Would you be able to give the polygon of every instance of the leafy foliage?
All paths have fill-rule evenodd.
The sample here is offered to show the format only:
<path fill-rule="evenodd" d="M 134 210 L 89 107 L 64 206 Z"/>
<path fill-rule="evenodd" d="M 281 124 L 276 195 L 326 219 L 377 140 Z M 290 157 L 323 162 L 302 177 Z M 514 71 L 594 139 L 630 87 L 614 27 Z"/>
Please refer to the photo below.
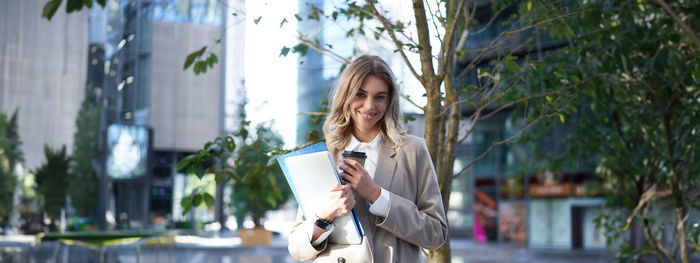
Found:
<path fill-rule="evenodd" d="M 8 122 L 7 117 L 4 113 L 0 113 L 0 221 L 2 221 L 9 216 L 13 207 L 13 195 L 17 181 L 15 176 L 12 171 L 11 161 L 12 157 L 11 143 L 8 134 L 11 129 L 12 122 Z M 13 116 L 14 122 L 16 126 L 16 118 Z M 12 115 L 16 117 L 16 112 Z"/>
<path fill-rule="evenodd" d="M 280 147 L 284 144 L 280 135 L 275 132 L 268 126 L 261 124 L 257 128 L 257 132 L 255 137 L 247 138 L 242 138 L 244 143 L 238 152 L 235 161 L 236 174 L 242 175 L 239 181 L 234 181 L 232 195 L 232 205 L 234 209 L 234 214 L 237 218 L 242 219 L 247 215 L 251 216 L 256 226 L 262 226 L 261 220 L 266 211 L 278 209 L 291 195 L 291 191 L 277 162 L 272 159 L 270 152 L 273 147 Z M 248 126 L 247 122 L 241 123 L 241 130 L 245 130 Z"/>
<path fill-rule="evenodd" d="M 193 52 L 187 55 L 183 66 L 183 70 L 187 69 L 194 64 L 193 71 L 197 76 L 201 73 L 206 73 L 208 68 L 213 68 L 214 65 L 218 63 L 218 57 L 213 53 L 208 53 L 208 56 L 206 56 L 208 48 L 208 46 L 204 46 L 199 50 Z M 216 40 L 216 44 L 219 44 L 220 39 Z"/>
<path fill-rule="evenodd" d="M 200 180 L 206 173 L 214 173 L 216 184 L 230 180 L 236 180 L 238 178 L 231 166 L 227 164 L 227 160 L 234 152 L 236 148 L 236 143 L 232 135 L 218 137 L 213 141 L 205 143 L 204 147 L 194 154 L 187 156 L 179 161 L 176 170 L 179 171 L 185 170 L 188 174 L 195 174 Z M 204 204 L 208 207 L 214 207 L 213 196 L 203 189 L 195 188 L 190 196 L 186 196 L 180 201 L 183 208 L 183 215 L 190 211 L 192 206 L 199 206 Z"/>
<path fill-rule="evenodd" d="M 66 13 L 69 13 L 79 11 L 84 7 L 88 8 L 92 8 L 93 4 L 93 0 L 66 0 Z M 51 20 L 60 6 L 63 0 L 49 0 L 44 6 L 42 13 L 42 17 L 46 18 L 47 20 Z M 107 0 L 95 0 L 100 6 L 104 7 Z"/>
<path fill-rule="evenodd" d="M 216 138 L 213 142 L 207 142 L 203 149 L 192 155 L 185 157 L 178 163 L 177 170 L 186 169 L 188 173 L 197 175 L 200 179 L 207 173 L 214 173 L 217 185 L 221 182 L 233 182 L 232 205 L 235 209 L 234 214 L 241 219 L 250 214 L 258 227 L 266 211 L 277 209 L 291 196 L 291 192 L 280 169 L 269 153 L 274 148 L 279 149 L 283 143 L 281 136 L 271 130 L 269 126 L 259 125 L 254 137 L 248 132 L 250 122 L 245 120 L 245 114 L 241 114 L 243 118 L 239 131 L 234 134 Z M 213 207 L 215 201 L 212 195 L 201 189 L 195 189 L 191 195 L 183 197 L 181 201 L 184 215 L 194 206 L 206 205 L 208 207 Z M 241 145 L 235 153 L 237 139 Z"/>
<path fill-rule="evenodd" d="M 50 218 L 58 218 L 60 214 L 60 209 L 65 207 L 65 202 L 69 185 L 69 170 L 71 159 L 67 154 L 65 145 L 59 150 L 53 150 L 50 146 L 45 145 L 44 150 L 46 161 L 34 172 L 37 186 L 37 191 L 43 198 L 44 206 L 44 210 Z"/>
<path fill-rule="evenodd" d="M 92 164 L 96 157 L 99 156 L 98 141 L 98 125 L 100 113 L 100 109 L 91 102 L 90 89 L 86 88 L 85 96 L 78 113 L 76 120 L 76 131 L 73 137 L 73 149 L 70 167 L 70 179 L 68 188 L 72 203 L 78 215 L 85 217 L 94 215 L 97 202 L 96 198 L 98 189 L 98 179 L 96 171 Z"/>
<path fill-rule="evenodd" d="M 646 255 L 654 255 L 659 261 L 681 259 L 687 263 L 687 252 L 682 251 L 687 241 L 697 247 L 692 238 L 698 231 L 691 227 L 698 222 L 685 222 L 680 230 L 676 226 L 692 209 L 700 207 L 700 164 L 696 145 L 700 145 L 700 79 L 695 72 L 700 72 L 700 47 L 680 24 L 672 19 L 673 15 L 681 16 L 695 32 L 699 29 L 700 5 L 684 2 L 670 3 L 672 14 L 653 1 L 593 1 L 583 2 L 580 17 L 571 26 L 576 35 L 570 38 L 574 45 L 548 56 L 537 70 L 526 76 L 531 82 L 550 84 L 560 82 L 571 83 L 577 87 L 568 90 L 565 101 L 572 104 L 565 112 L 568 119 L 578 119 L 577 130 L 564 140 L 569 154 L 555 160 L 570 158 L 593 158 L 598 160 L 596 173 L 603 182 L 601 186 L 606 198 L 608 210 L 597 219 L 597 224 L 605 229 L 610 240 L 620 240 L 633 223 L 639 223 L 644 229 L 647 245 L 637 249 L 623 242 L 618 254 L 621 260 L 630 260 Z M 685 231 L 692 232 L 680 246 L 680 251 L 669 249 L 675 241 L 662 239 L 660 235 L 664 227 L 675 228 L 676 239 Z M 532 104 L 531 113 L 538 111 L 538 104 Z M 580 83 L 583 79 L 592 79 L 591 83 Z"/>

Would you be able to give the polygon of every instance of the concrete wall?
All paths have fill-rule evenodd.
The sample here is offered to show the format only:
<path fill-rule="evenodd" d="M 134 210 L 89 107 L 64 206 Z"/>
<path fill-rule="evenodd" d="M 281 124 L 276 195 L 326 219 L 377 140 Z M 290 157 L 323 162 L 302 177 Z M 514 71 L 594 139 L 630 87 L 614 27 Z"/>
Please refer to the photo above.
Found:
<path fill-rule="evenodd" d="M 151 124 L 154 130 L 154 149 L 162 150 L 193 151 L 202 148 L 205 142 L 213 140 L 218 134 L 220 70 L 219 64 L 207 70 L 205 74 L 195 75 L 191 68 L 183 72 L 183 65 L 186 55 L 201 48 L 206 45 L 213 46 L 215 40 L 221 36 L 220 26 L 172 23 L 156 22 L 154 24 L 152 81 L 151 106 Z M 218 47 L 213 50 L 218 55 Z M 224 60 L 219 56 L 220 61 Z"/>
<path fill-rule="evenodd" d="M 72 149 L 72 137 L 75 130 L 75 119 L 84 94 L 88 48 L 87 33 L 88 11 L 66 14 L 63 4 L 50 22 L 41 16 L 42 9 L 46 1 L 4 0 L 0 2 L 0 111 L 9 114 L 19 107 L 19 129 L 27 168 L 33 169 L 44 162 L 43 145 L 47 144 L 56 147 L 64 145 Z"/>

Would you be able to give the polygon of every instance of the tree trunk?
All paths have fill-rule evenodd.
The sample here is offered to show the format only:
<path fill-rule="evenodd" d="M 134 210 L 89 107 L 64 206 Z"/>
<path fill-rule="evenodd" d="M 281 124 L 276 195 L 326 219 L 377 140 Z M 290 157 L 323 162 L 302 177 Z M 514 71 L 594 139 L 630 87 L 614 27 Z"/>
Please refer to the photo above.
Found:
<path fill-rule="evenodd" d="M 649 221 L 647 216 L 649 205 L 645 204 L 642 209 L 642 217 L 641 219 L 644 231 L 644 236 L 646 240 L 651 247 L 658 260 L 661 263 L 666 261 L 663 258 L 664 255 L 657 240 L 654 239 L 652 232 L 649 225 Z M 676 262 L 671 256 L 670 258 L 671 262 Z M 666 254 L 666 258 L 670 256 Z"/>
<path fill-rule="evenodd" d="M 687 243 L 685 229 L 685 221 L 687 220 L 687 216 L 685 212 L 683 207 L 676 207 L 676 215 L 677 227 L 676 225 L 678 236 L 678 241 L 680 245 L 681 253 L 681 263 L 689 263 L 688 253 L 687 248 Z"/>
<path fill-rule="evenodd" d="M 441 143 L 439 139 L 439 133 L 441 124 L 439 115 L 441 110 L 441 100 L 439 84 L 435 84 L 436 80 L 433 79 L 426 83 L 426 94 L 428 98 L 427 104 L 424 111 L 425 121 L 425 132 L 424 136 L 428 150 L 433 162 L 434 167 L 438 168 L 439 164 L 438 159 L 438 145 Z"/>

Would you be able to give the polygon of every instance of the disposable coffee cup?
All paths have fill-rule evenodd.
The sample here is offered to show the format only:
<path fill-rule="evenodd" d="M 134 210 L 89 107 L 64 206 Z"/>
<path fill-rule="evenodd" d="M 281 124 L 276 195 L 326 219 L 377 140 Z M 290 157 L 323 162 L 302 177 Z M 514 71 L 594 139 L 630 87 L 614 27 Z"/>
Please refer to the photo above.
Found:
<path fill-rule="evenodd" d="M 356 161 L 362 165 L 363 167 L 367 156 L 364 152 L 352 151 L 344 151 L 342 155 L 344 159 L 351 159 Z"/>

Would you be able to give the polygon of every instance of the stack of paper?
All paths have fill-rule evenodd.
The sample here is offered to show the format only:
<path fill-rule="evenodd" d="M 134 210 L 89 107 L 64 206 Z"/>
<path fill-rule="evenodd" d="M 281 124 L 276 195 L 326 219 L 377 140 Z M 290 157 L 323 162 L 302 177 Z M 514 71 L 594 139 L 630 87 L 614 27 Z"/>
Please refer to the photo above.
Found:
<path fill-rule="evenodd" d="M 331 156 L 327 149 L 325 143 L 321 142 L 282 156 L 277 159 L 294 194 L 305 218 L 315 218 L 314 212 L 318 210 L 329 189 L 336 184 L 342 183 L 336 169 Z M 334 219 L 335 230 L 331 234 L 328 241 L 333 244 L 360 244 L 363 234 L 362 228 L 353 209 L 350 214 Z"/>

